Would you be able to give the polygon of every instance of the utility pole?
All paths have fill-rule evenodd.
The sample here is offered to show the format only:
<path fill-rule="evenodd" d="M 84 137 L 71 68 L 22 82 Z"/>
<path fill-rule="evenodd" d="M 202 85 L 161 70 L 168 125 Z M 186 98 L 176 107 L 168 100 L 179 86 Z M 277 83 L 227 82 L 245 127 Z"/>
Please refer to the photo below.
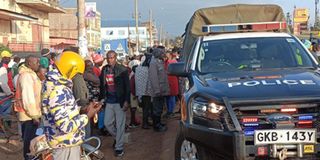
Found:
<path fill-rule="evenodd" d="M 78 15 L 78 36 L 79 50 L 79 54 L 84 57 L 88 55 L 87 41 L 86 36 L 85 19 L 85 14 L 84 16 L 85 10 L 85 0 L 77 0 L 78 5 L 77 3 L 78 9 L 77 7 Z"/>
<path fill-rule="evenodd" d="M 315 30 L 319 30 L 320 28 L 319 12 L 318 6 L 319 2 L 319 0 L 315 0 L 315 21 L 314 28 Z"/>
<path fill-rule="evenodd" d="M 163 32 L 163 45 L 165 48 L 166 44 L 166 34 L 167 33 Z"/>
<path fill-rule="evenodd" d="M 130 46 L 131 38 L 130 38 L 130 23 L 128 23 L 128 48 L 129 48 L 129 53 L 128 53 L 129 55 L 132 53 L 132 48 L 131 48 L 131 45 Z M 129 53 L 130 53 L 130 54 Z"/>
<path fill-rule="evenodd" d="M 139 44 L 140 46 L 139 41 L 139 36 L 138 25 L 139 19 L 138 21 L 139 16 L 138 9 L 138 0 L 135 0 L 135 20 L 136 26 L 135 24 L 136 30 L 136 53 L 138 56 L 139 52 Z"/>
<path fill-rule="evenodd" d="M 149 37 L 150 41 L 149 39 L 150 43 L 150 46 L 148 47 L 152 47 L 153 43 L 152 36 L 153 29 L 152 20 L 152 11 L 150 8 L 149 13 Z"/>
<path fill-rule="evenodd" d="M 159 45 L 162 45 L 162 24 L 160 24 L 160 28 L 159 39 Z"/>

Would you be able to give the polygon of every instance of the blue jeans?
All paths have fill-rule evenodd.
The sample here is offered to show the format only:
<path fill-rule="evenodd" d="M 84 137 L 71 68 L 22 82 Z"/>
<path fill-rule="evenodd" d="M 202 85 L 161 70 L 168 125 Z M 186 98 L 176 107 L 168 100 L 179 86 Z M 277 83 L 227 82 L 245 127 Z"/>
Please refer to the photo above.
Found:
<path fill-rule="evenodd" d="M 173 113 L 176 103 L 176 101 L 175 96 L 168 96 L 166 97 L 166 101 L 168 112 L 169 113 Z"/>
<path fill-rule="evenodd" d="M 105 113 L 104 109 L 103 109 L 99 111 L 98 114 L 98 127 L 99 129 L 103 129 L 104 127 L 104 121 Z"/>
<path fill-rule="evenodd" d="M 7 116 L 11 113 L 12 109 L 12 98 L 9 99 L 0 104 L 0 116 L 3 117 Z M 7 97 L 8 96 L 0 96 L 0 100 L 1 100 Z"/>

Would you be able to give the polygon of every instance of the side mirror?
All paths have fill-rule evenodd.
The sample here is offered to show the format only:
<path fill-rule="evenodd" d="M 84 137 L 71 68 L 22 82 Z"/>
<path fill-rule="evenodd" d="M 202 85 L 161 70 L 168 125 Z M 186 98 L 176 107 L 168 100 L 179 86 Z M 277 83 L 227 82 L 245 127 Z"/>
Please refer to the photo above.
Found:
<path fill-rule="evenodd" d="M 168 69 L 169 75 L 173 75 L 181 77 L 186 77 L 188 76 L 188 72 L 185 71 L 185 63 L 183 62 L 177 62 L 179 63 L 175 63 L 169 64 Z"/>

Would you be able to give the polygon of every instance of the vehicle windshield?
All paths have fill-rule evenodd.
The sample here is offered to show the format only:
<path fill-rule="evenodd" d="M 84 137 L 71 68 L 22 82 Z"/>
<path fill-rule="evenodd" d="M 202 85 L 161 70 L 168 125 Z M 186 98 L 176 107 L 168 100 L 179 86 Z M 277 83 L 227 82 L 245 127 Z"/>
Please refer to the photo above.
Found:
<path fill-rule="evenodd" d="M 310 56 L 296 39 L 288 37 L 268 37 L 266 38 L 248 38 L 220 40 L 205 41 L 201 44 L 197 61 L 197 70 L 202 74 L 222 72 L 231 71 L 246 71 L 274 69 L 291 68 L 313 68 L 314 64 L 312 61 Z"/>

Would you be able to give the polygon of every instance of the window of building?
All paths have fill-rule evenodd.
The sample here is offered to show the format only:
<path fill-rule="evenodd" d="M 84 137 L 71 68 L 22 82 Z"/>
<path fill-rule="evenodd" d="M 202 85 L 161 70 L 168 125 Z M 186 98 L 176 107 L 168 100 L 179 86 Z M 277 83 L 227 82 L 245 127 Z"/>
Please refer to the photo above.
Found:
<path fill-rule="evenodd" d="M 144 35 L 145 34 L 145 30 L 143 29 L 139 29 L 139 35 Z"/>
<path fill-rule="evenodd" d="M 106 35 L 109 35 L 107 36 L 112 35 L 113 35 L 113 30 L 106 30 Z"/>
<path fill-rule="evenodd" d="M 130 32 L 128 33 L 132 34 L 136 34 L 135 30 L 132 29 L 128 31 Z"/>
<path fill-rule="evenodd" d="M 118 35 L 122 36 L 125 35 L 125 30 L 118 30 Z"/>
<path fill-rule="evenodd" d="M 0 33 L 12 33 L 12 30 L 11 21 L 5 20 L 0 20 L 0 27 L 1 25 L 0 29 Z"/>

